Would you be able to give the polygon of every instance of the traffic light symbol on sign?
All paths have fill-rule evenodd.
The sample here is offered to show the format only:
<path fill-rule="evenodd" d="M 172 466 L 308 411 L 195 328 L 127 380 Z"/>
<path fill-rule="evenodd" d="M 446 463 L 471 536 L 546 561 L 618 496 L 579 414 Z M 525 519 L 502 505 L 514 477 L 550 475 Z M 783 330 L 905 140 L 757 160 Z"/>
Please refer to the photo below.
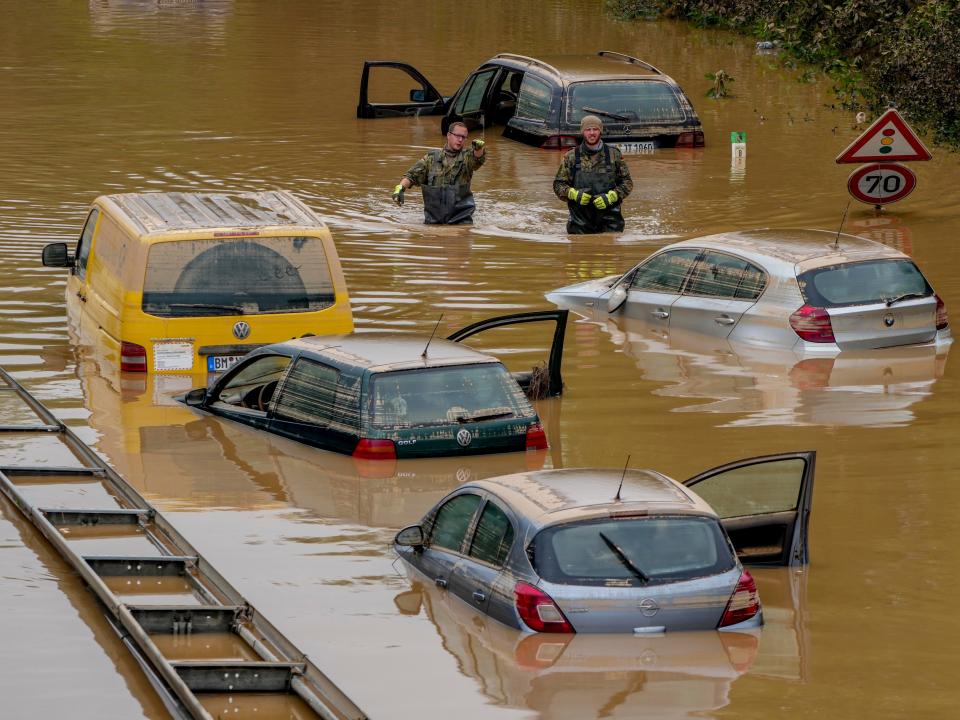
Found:
<path fill-rule="evenodd" d="M 927 160 L 931 159 L 930 153 L 906 122 L 895 109 L 889 109 L 882 115 L 859 137 L 844 150 L 836 159 L 836 163 L 860 163 L 865 162 Z"/>

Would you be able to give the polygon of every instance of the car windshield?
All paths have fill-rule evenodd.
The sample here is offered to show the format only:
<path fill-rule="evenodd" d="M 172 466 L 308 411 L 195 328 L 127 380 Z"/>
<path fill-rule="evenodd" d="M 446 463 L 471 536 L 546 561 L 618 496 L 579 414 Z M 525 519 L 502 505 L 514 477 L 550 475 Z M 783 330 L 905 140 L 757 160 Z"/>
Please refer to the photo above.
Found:
<path fill-rule="evenodd" d="M 144 284 L 142 308 L 145 313 L 161 317 L 212 316 L 315 311 L 332 305 L 335 298 L 331 276 L 321 238 L 307 236 L 228 239 L 182 240 L 156 243 L 150 250 Z"/>
<path fill-rule="evenodd" d="M 596 81 L 575 83 L 570 85 L 567 109 L 567 122 L 577 125 L 586 114 L 600 115 L 605 122 L 628 122 L 632 124 L 666 124 L 683 122 L 686 116 L 677 95 L 672 87 L 664 82 L 625 80 L 621 81 Z"/>
<path fill-rule="evenodd" d="M 698 516 L 653 516 L 638 518 L 611 518 L 571 523 L 546 528 L 535 537 L 533 544 L 533 560 L 536 571 L 546 581 L 561 584 L 607 586 L 633 586 L 681 581 L 721 573 L 735 567 L 735 558 L 716 519 Z"/>
<path fill-rule="evenodd" d="M 798 276 L 800 288 L 806 302 L 817 307 L 833 307 L 887 302 L 916 297 L 927 297 L 933 294 L 933 290 L 914 263 L 907 259 L 886 259 L 840 264 L 818 268 L 805 272 Z"/>
<path fill-rule="evenodd" d="M 377 427 L 405 427 L 475 423 L 487 420 L 534 417 L 535 413 L 516 381 L 500 363 L 487 363 L 391 372 L 374 375 L 371 382 L 371 423 Z"/>

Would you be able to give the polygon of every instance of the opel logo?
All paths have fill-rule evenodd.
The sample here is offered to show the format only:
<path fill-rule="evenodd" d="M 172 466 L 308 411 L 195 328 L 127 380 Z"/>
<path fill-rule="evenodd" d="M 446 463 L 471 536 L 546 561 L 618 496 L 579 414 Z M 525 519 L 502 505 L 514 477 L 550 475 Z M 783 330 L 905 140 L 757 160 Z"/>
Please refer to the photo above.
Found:
<path fill-rule="evenodd" d="M 234 324 L 232 332 L 235 337 L 240 340 L 244 340 L 249 336 L 251 328 L 247 322 L 243 321 L 239 321 Z"/>
<path fill-rule="evenodd" d="M 473 437 L 471 433 L 468 429 L 464 428 L 459 430 L 456 436 L 456 440 L 461 447 L 467 447 L 472 441 Z"/>
<path fill-rule="evenodd" d="M 637 606 L 643 616 L 648 617 L 653 617 L 659 611 L 659 607 L 655 600 L 651 598 L 645 598 L 639 602 Z"/>
<path fill-rule="evenodd" d="M 883 318 L 883 322 L 886 327 L 892 327 L 895 323 L 895 317 L 892 313 L 887 313 Z"/>

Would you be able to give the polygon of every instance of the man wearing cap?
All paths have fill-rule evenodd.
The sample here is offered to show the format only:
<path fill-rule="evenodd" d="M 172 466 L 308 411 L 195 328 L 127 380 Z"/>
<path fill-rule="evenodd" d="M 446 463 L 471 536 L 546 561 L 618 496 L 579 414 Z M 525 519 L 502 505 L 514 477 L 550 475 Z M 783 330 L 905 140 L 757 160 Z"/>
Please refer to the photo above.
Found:
<path fill-rule="evenodd" d="M 602 122 L 597 116 L 587 115 L 581 121 L 582 143 L 565 155 L 555 178 L 553 188 L 559 199 L 567 201 L 569 212 L 567 232 L 571 234 L 586 234 L 623 231 L 624 225 L 620 205 L 633 189 L 633 184 L 628 167 L 619 149 L 605 144 L 601 141 Z"/>

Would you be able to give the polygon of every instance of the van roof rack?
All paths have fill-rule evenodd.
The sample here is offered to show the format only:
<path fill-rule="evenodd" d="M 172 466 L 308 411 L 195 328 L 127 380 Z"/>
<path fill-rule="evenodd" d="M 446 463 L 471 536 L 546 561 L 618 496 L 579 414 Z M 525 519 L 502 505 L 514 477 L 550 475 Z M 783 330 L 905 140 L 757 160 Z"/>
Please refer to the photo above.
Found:
<path fill-rule="evenodd" d="M 656 67 L 644 61 L 632 56 L 620 52 L 605 50 L 600 50 L 597 54 L 603 57 L 608 57 L 625 62 L 642 66 L 658 74 L 665 74 Z"/>

